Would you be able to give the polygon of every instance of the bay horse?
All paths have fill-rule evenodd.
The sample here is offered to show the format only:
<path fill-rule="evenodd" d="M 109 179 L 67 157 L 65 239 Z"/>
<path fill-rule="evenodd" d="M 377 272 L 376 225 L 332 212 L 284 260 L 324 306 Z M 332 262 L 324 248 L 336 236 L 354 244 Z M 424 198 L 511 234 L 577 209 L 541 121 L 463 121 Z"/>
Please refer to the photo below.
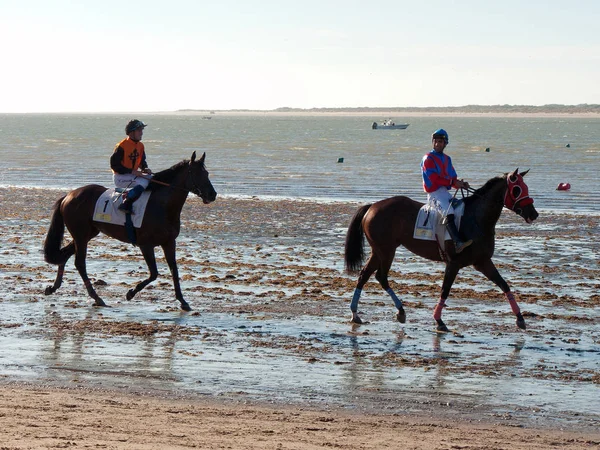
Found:
<path fill-rule="evenodd" d="M 398 196 L 360 207 L 352 219 L 347 232 L 345 244 L 345 269 L 350 274 L 357 273 L 361 268 L 351 304 L 352 323 L 363 323 L 358 314 L 358 302 L 364 286 L 375 271 L 377 280 L 392 299 L 397 309 L 396 320 L 405 324 L 406 315 L 401 301 L 389 285 L 388 276 L 397 248 L 401 245 L 416 255 L 435 261 L 444 261 L 437 241 L 418 240 L 412 237 L 418 213 L 423 204 L 404 196 Z M 472 195 L 464 199 L 465 208 L 461 223 L 460 233 L 469 239 L 473 239 L 473 244 L 456 255 L 451 239 L 445 243 L 446 263 L 440 299 L 434 309 L 433 317 L 437 323 L 437 331 L 444 332 L 449 331 L 442 319 L 442 311 L 456 277 L 460 269 L 471 265 L 499 287 L 505 295 L 516 318 L 517 327 L 526 329 L 525 322 L 508 284 L 499 273 L 492 261 L 495 243 L 495 226 L 504 207 L 513 211 L 531 224 L 538 216 L 523 178 L 529 170 L 521 173 L 517 170 L 489 180 L 478 190 L 471 190 Z M 362 267 L 364 259 L 364 239 L 365 235 L 371 248 L 371 254 L 366 264 Z"/>
<path fill-rule="evenodd" d="M 155 173 L 149 188 L 151 192 L 146 208 L 142 226 L 136 230 L 136 243 L 139 247 L 150 272 L 150 276 L 128 291 L 126 297 L 129 301 L 141 290 L 157 278 L 158 274 L 154 248 L 161 246 L 172 275 L 176 298 L 180 302 L 182 310 L 191 311 L 190 305 L 184 300 L 181 290 L 176 259 L 176 240 L 180 231 L 180 214 L 189 192 L 196 194 L 206 204 L 215 201 L 217 194 L 211 183 L 204 163 L 206 154 L 196 161 L 196 152 L 193 153 L 190 160 L 184 160 L 168 169 Z M 55 203 L 49 229 L 43 245 L 44 259 L 51 264 L 58 265 L 57 275 L 53 285 L 46 288 L 45 295 L 51 295 L 61 286 L 66 262 L 75 254 L 75 265 L 83 281 L 89 295 L 95 302 L 95 306 L 106 306 L 105 302 L 99 297 L 88 277 L 86 267 L 87 243 L 101 232 L 111 237 L 127 243 L 131 242 L 125 226 L 94 221 L 93 216 L 97 200 L 108 188 L 94 184 L 81 187 L 70 192 Z M 65 226 L 71 235 L 72 241 L 62 248 Z"/>

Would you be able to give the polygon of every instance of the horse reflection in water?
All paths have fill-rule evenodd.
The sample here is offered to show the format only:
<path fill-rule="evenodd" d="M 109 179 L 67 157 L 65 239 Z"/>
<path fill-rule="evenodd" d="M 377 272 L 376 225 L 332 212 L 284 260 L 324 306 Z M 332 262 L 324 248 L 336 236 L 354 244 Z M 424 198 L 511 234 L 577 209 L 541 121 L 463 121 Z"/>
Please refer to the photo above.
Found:
<path fill-rule="evenodd" d="M 434 261 L 443 261 L 437 242 L 414 239 L 413 232 L 419 210 L 423 204 L 403 196 L 397 196 L 361 207 L 355 214 L 347 231 L 345 247 L 345 266 L 348 273 L 360 272 L 351 305 L 353 323 L 363 323 L 358 314 L 358 302 L 363 288 L 373 273 L 385 291 L 389 294 L 398 310 L 396 317 L 399 322 L 405 323 L 406 315 L 401 301 L 389 285 L 388 276 L 397 248 L 401 245 L 415 254 Z M 517 327 L 526 329 L 525 322 L 509 286 L 499 273 L 492 261 L 495 243 L 495 227 L 504 206 L 513 211 L 531 224 L 538 216 L 523 178 L 528 171 L 520 173 L 516 171 L 491 179 L 481 188 L 473 191 L 471 196 L 465 199 L 465 210 L 461 223 L 461 233 L 473 240 L 473 244 L 458 254 L 454 252 L 452 241 L 446 241 L 446 264 L 440 299 L 435 307 L 433 316 L 436 321 L 438 331 L 449 331 L 442 319 L 442 311 L 456 277 L 460 269 L 471 265 L 499 287 L 504 293 L 516 318 Z M 365 235 L 371 247 L 371 255 L 363 268 Z"/>
<path fill-rule="evenodd" d="M 184 311 L 192 310 L 181 293 L 176 257 L 176 240 L 180 231 L 180 214 L 189 192 L 196 194 L 207 204 L 215 200 L 217 194 L 209 179 L 209 175 L 205 167 L 205 154 L 197 161 L 195 151 L 189 161 L 185 160 L 168 169 L 156 173 L 152 179 L 158 183 L 151 183 L 151 193 L 146 209 L 142 226 L 136 231 L 136 243 L 140 248 L 151 275 L 127 293 L 127 299 L 131 299 L 141 290 L 157 278 L 158 274 L 154 248 L 158 245 L 162 248 L 172 276 L 176 297 Z M 96 201 L 107 188 L 97 185 L 88 185 L 72 191 L 56 202 L 49 229 L 43 246 L 45 262 L 58 265 L 57 275 L 53 285 L 46 288 L 46 295 L 54 293 L 62 284 L 65 265 L 71 256 L 75 254 L 75 265 L 84 283 L 88 293 L 97 306 L 107 306 L 97 294 L 88 277 L 86 267 L 87 243 L 101 232 L 123 242 L 130 242 L 125 226 L 93 221 L 93 217 Z M 66 226 L 73 239 L 66 246 L 61 247 Z"/>

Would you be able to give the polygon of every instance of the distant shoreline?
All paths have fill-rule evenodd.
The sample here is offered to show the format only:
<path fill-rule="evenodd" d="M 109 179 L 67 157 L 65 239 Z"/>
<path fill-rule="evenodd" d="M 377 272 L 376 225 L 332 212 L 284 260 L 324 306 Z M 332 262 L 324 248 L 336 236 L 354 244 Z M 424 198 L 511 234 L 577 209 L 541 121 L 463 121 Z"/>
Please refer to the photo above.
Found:
<path fill-rule="evenodd" d="M 370 107 L 348 108 L 312 108 L 308 109 L 296 108 L 279 108 L 272 110 L 246 110 L 242 109 L 222 110 L 210 110 L 182 109 L 174 112 L 179 114 L 228 115 L 305 116 L 336 116 L 404 117 L 552 117 L 600 117 L 600 105 L 591 104 L 569 105 L 558 105 L 553 104 L 540 106 L 524 105 L 470 105 L 454 107 Z"/>
<path fill-rule="evenodd" d="M 368 117 L 374 120 L 382 120 L 392 118 L 397 121 L 403 117 L 433 117 L 504 118 L 600 118 L 600 104 L 583 104 L 573 105 L 550 104 L 541 106 L 525 105 L 473 105 L 442 107 L 353 107 L 331 108 L 295 108 L 283 107 L 269 110 L 237 109 L 220 110 L 216 109 L 194 109 L 190 108 L 167 111 L 110 111 L 32 112 L 14 113 L 0 112 L 7 115 L 39 115 L 50 114 L 73 115 L 186 115 L 201 116 L 206 119 L 221 116 L 302 117 Z"/>
<path fill-rule="evenodd" d="M 277 111 L 215 111 L 214 117 L 223 116 L 252 116 L 275 117 L 368 117 L 378 121 L 384 119 L 391 118 L 398 122 L 399 118 L 422 117 L 443 117 L 490 118 L 600 118 L 600 113 L 595 113 L 589 112 L 585 113 L 531 112 L 533 113 L 513 112 L 464 113 L 456 112 L 409 112 L 383 111 L 375 113 L 365 112 L 329 111 L 324 112 L 302 111 L 289 111 L 285 112 Z M 187 110 L 182 110 L 169 113 L 153 113 L 157 114 L 198 115 L 207 116 L 206 112 L 198 112 Z"/>

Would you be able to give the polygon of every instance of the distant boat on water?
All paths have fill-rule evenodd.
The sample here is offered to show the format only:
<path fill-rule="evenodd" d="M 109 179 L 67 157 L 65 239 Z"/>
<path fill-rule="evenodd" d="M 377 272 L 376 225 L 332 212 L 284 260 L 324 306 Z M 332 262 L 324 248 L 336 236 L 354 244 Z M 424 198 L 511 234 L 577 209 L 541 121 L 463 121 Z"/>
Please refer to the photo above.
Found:
<path fill-rule="evenodd" d="M 376 123 L 378 122 L 373 122 L 372 127 L 372 129 L 376 130 L 377 129 L 405 129 L 410 125 L 406 123 L 402 124 L 397 124 L 390 119 L 386 119 L 388 120 L 384 120 L 381 124 Z"/>

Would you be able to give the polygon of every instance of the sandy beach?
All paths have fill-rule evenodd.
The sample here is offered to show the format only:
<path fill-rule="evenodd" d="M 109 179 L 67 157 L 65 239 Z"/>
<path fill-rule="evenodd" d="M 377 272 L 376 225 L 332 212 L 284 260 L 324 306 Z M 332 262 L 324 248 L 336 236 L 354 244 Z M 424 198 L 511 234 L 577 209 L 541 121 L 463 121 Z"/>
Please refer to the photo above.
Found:
<path fill-rule="evenodd" d="M 598 330 L 594 331 L 600 299 L 594 289 L 600 266 L 581 262 L 589 256 L 582 252 L 562 269 L 574 284 L 573 289 L 549 286 L 555 270 L 548 261 L 565 256 L 564 248 L 553 244 L 557 235 L 590 248 L 592 262 L 598 246 L 587 240 L 598 232 L 598 221 L 569 215 L 540 217 L 538 228 L 522 226 L 514 215 L 502 217 L 498 253 L 506 255 L 511 240 L 527 240 L 534 255 L 538 238 L 549 254 L 520 267 L 518 257 L 497 264 L 516 289 L 530 329 L 525 333 L 518 331 L 497 289 L 468 271 L 445 315 L 454 333 L 440 338 L 431 335 L 431 308 L 438 293 L 442 266 L 425 275 L 418 264 L 428 264 L 402 252 L 392 277 L 396 291 L 405 298 L 409 322 L 402 332 L 393 320 L 393 308 L 373 282 L 361 306 L 368 324 L 354 329 L 349 323 L 348 303 L 355 279 L 343 273 L 341 261 L 345 228 L 358 204 L 301 201 L 221 198 L 208 207 L 191 197 L 182 213 L 183 230 L 177 247 L 184 294 L 195 311 L 180 317 L 162 259 L 160 280 L 129 303 L 123 299 L 128 286 L 144 274 L 143 260 L 133 247 L 100 237 L 90 249 L 89 270 L 100 294 L 113 309 L 94 308 L 70 262 L 63 288 L 51 297 L 43 296 L 43 288 L 52 281 L 55 269 L 41 261 L 40 248 L 57 191 L 1 188 L 0 203 L 4 226 L 0 236 L 1 255 L 0 336 L 4 353 L 0 389 L 0 449 L 75 448 L 140 449 L 176 448 L 293 449 L 330 448 L 367 449 L 584 449 L 600 447 L 599 411 L 555 406 L 578 399 L 566 395 L 532 404 L 510 392 L 510 378 L 535 400 L 543 391 L 525 386 L 563 386 L 571 392 L 594 392 L 600 379 L 597 362 Z M 445 392 L 433 387 L 399 389 L 387 379 L 402 367 L 424 374 L 438 373 L 436 382 L 471 387 Z M 142 365 L 168 358 L 168 369 L 151 372 L 125 359 L 110 347 L 127 349 L 139 343 L 147 348 Z M 286 378 L 257 382 L 253 371 L 248 378 L 225 378 L 246 364 L 244 356 L 260 374 L 262 361 L 279 368 Z M 344 379 L 359 377 L 351 395 L 343 396 L 348 386 L 335 383 L 339 370 Z M 475 398 L 472 383 L 488 383 L 490 390 Z M 27 344 L 39 347 L 29 363 Z M 128 268 L 122 280 L 115 272 L 119 266 Z M 489 392 L 498 392 L 495 402 L 484 401 Z M 201 372 L 215 366 L 215 379 Z M 111 372 L 103 368 L 107 362 L 116 364 Z M 293 326 L 305 327 L 294 335 Z M 391 336 L 398 341 L 388 349 Z"/>
<path fill-rule="evenodd" d="M 333 410 L 314 410 L 303 408 L 271 407 L 249 404 L 232 404 L 182 399 L 167 399 L 150 396 L 76 389 L 66 390 L 3 385 L 0 389 L 1 448 L 5 450 L 67 448 L 142 449 L 175 449 L 192 448 L 215 449 L 314 449 L 325 448 L 354 449 L 487 449 L 544 450 L 552 448 L 563 449 L 590 449 L 600 447 L 600 433 L 579 433 L 560 430 L 530 429 L 471 421 L 440 420 L 435 417 L 356 414 Z"/>

